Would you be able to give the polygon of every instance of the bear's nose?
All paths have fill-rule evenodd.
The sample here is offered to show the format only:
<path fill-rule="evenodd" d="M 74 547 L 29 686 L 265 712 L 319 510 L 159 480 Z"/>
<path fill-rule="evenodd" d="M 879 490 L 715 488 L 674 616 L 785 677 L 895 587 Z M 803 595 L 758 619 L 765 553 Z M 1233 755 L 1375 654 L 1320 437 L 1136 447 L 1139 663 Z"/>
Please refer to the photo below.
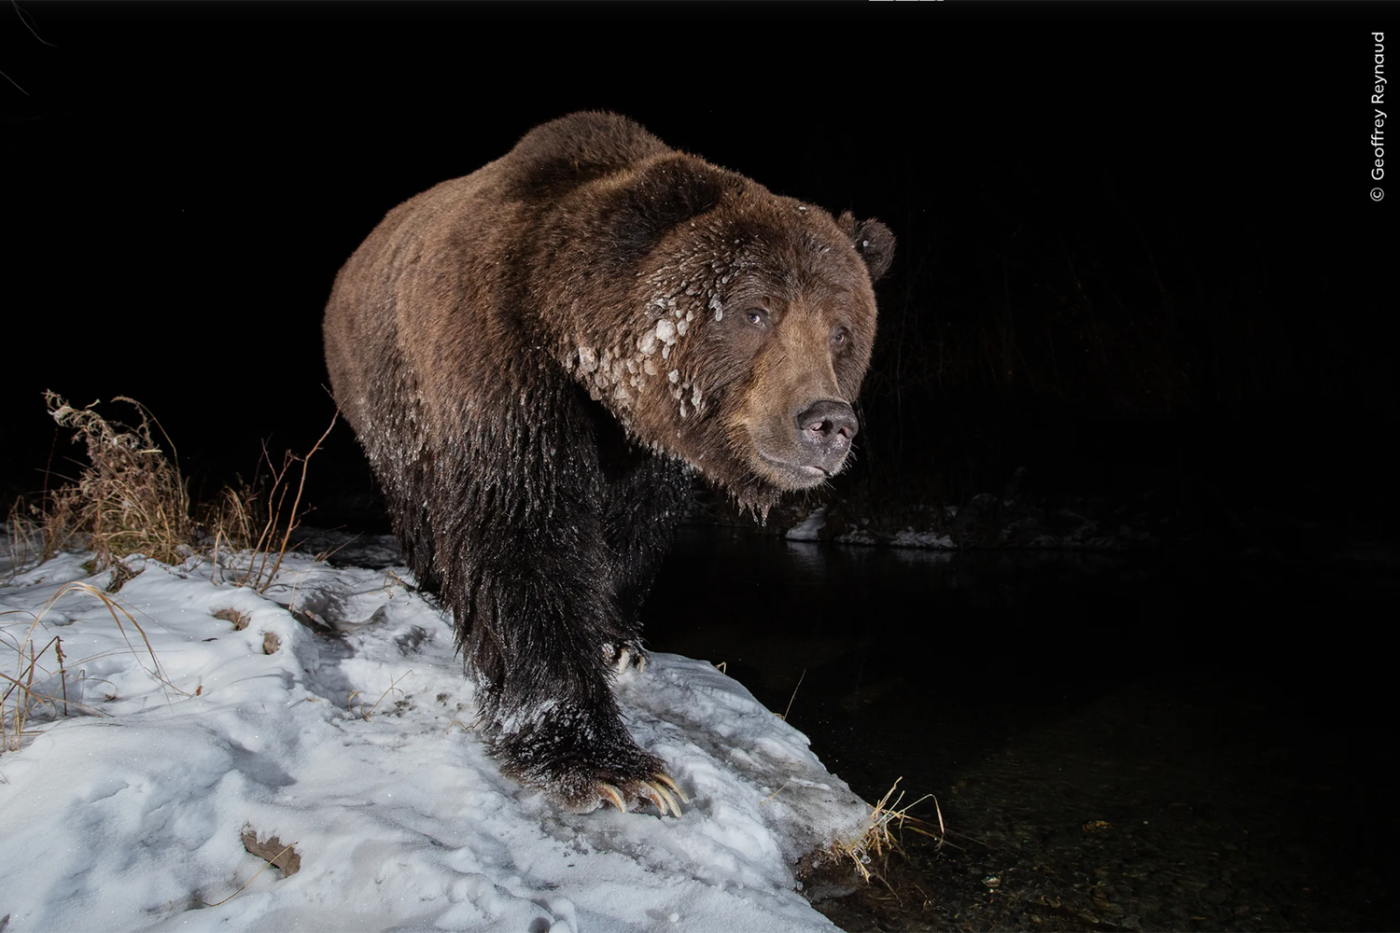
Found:
<path fill-rule="evenodd" d="M 813 446 L 823 451 L 829 451 L 846 446 L 859 429 L 858 420 L 852 407 L 844 401 L 824 398 L 806 407 L 797 414 L 796 420 L 799 436 L 804 444 Z"/>

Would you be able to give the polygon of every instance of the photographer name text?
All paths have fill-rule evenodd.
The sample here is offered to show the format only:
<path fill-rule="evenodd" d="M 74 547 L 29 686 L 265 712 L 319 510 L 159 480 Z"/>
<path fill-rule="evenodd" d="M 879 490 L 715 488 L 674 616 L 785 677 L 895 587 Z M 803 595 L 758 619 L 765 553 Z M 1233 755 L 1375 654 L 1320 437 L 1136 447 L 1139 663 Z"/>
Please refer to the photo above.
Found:
<path fill-rule="evenodd" d="M 1381 108 L 1385 106 L 1384 99 L 1388 83 L 1384 73 L 1384 32 L 1373 32 L 1373 90 L 1371 101 L 1374 110 L 1373 123 L 1374 131 L 1370 136 L 1374 157 L 1374 166 L 1371 170 L 1371 177 L 1375 182 L 1384 178 L 1384 133 L 1383 129 L 1387 116 L 1386 112 Z M 1372 199 L 1378 201 L 1384 196 L 1380 188 L 1372 188 Z"/>

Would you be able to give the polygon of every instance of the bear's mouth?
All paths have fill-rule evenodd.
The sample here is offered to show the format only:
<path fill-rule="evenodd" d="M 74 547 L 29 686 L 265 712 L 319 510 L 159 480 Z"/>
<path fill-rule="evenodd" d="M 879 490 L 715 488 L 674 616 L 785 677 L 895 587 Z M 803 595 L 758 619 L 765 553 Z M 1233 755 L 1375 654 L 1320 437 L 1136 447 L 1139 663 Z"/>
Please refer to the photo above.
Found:
<path fill-rule="evenodd" d="M 829 470 L 817 465 L 784 461 L 756 451 L 758 459 L 759 472 L 776 485 L 789 490 L 805 489 L 818 485 L 833 476 L 840 469 Z"/>

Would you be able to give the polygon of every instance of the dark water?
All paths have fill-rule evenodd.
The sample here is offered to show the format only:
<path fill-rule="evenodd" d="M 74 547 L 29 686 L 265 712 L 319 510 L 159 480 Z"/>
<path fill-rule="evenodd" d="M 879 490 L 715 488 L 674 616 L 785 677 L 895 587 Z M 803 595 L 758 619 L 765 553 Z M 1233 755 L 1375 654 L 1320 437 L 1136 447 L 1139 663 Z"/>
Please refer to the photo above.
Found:
<path fill-rule="evenodd" d="M 948 832 L 942 850 L 906 833 L 909 858 L 885 869 L 887 885 L 820 907 L 847 929 L 1395 929 L 1396 871 L 1394 648 L 1396 574 L 1376 563 L 1322 555 L 1301 560 L 1056 552 L 939 552 L 794 543 L 709 529 L 686 529 L 662 572 L 648 605 L 646 635 L 652 648 L 720 662 L 763 701 L 809 735 L 822 761 L 873 803 L 899 778 L 907 799 L 936 794 Z M 937 822 L 928 801 L 913 814 Z"/>

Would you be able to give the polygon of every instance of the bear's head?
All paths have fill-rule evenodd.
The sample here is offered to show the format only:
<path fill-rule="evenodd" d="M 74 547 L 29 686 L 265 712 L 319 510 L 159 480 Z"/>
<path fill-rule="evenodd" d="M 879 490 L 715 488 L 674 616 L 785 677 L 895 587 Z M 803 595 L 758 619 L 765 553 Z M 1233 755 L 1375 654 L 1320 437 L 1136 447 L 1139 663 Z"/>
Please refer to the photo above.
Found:
<path fill-rule="evenodd" d="M 745 505 L 765 511 L 782 492 L 814 487 L 840 471 L 847 461 L 859 424 L 853 407 L 867 368 L 876 331 L 877 310 L 872 285 L 888 268 L 894 248 L 894 235 L 879 221 L 856 222 L 849 212 L 836 219 L 820 208 L 773 194 L 753 181 L 675 152 L 635 170 L 614 184 L 607 218 L 610 270 L 626 295 L 611 334 L 591 347 L 578 340 L 568 361 L 597 398 L 615 412 L 636 440 L 686 461 Z"/>

